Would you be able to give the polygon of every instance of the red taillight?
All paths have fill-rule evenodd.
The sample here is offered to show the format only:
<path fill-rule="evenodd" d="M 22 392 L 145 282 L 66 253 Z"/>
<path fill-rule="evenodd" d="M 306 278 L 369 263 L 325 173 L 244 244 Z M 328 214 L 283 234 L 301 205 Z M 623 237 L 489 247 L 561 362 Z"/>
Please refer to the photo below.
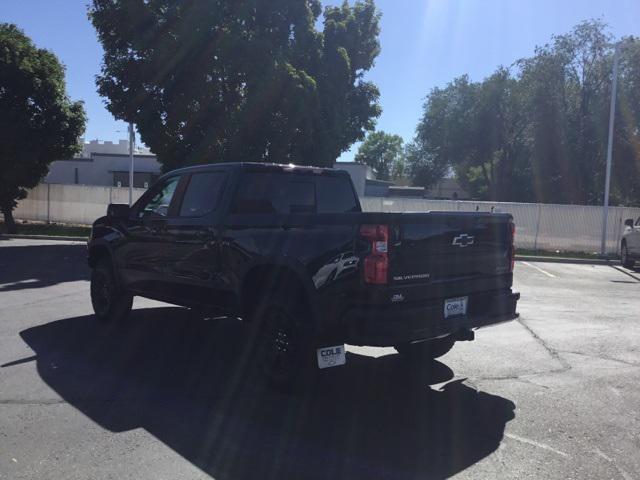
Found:
<path fill-rule="evenodd" d="M 511 252 L 510 271 L 512 272 L 514 271 L 515 261 L 515 233 L 516 229 L 515 225 L 512 221 L 510 224 L 511 230 L 511 248 L 510 246 Z"/>
<path fill-rule="evenodd" d="M 371 242 L 371 252 L 364 258 L 364 282 L 372 284 L 386 284 L 388 275 L 388 245 L 389 233 L 387 225 L 362 225 L 360 228 L 360 236 Z"/>

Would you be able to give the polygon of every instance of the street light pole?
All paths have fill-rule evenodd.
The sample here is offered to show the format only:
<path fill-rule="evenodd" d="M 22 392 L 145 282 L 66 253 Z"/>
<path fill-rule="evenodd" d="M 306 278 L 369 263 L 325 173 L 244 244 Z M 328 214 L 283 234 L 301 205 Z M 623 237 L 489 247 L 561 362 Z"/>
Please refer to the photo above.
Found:
<path fill-rule="evenodd" d="M 129 155 L 130 159 L 129 180 L 129 206 L 131 206 L 133 202 L 133 194 L 134 172 L 134 147 L 135 135 L 133 125 L 132 123 L 129 123 Z"/>
<path fill-rule="evenodd" d="M 611 168 L 612 158 L 613 140 L 617 90 L 619 58 L 619 46 L 616 44 L 614 56 L 612 86 L 610 109 L 607 154 L 606 165 L 605 188 L 603 210 L 602 237 L 601 238 L 601 254 L 603 257 L 606 253 L 606 244 L 607 226 L 609 202 Z"/>

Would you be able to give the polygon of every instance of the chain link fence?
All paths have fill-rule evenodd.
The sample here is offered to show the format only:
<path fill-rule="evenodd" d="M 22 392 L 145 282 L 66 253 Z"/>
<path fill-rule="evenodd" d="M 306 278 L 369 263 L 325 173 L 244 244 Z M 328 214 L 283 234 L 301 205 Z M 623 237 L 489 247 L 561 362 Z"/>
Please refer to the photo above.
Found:
<path fill-rule="evenodd" d="M 364 211 L 402 212 L 463 211 L 501 212 L 512 214 L 516 225 L 516 243 L 518 248 L 539 251 L 563 251 L 593 253 L 600 252 L 602 230 L 603 208 L 594 206 L 493 202 L 457 201 L 400 198 L 381 198 L 366 197 L 361 199 Z M 609 207 L 606 240 L 606 254 L 618 256 L 625 218 L 640 218 L 640 208 L 616 207 Z"/>
<path fill-rule="evenodd" d="M 364 211 L 401 212 L 456 211 L 506 212 L 513 215 L 517 228 L 516 241 L 518 248 L 531 250 L 584 252 L 591 253 L 600 251 L 603 208 L 595 206 L 459 201 L 400 198 L 362 197 L 361 201 Z M 42 184 L 29 192 L 28 197 L 20 202 L 13 215 L 18 219 L 78 224 L 90 224 L 97 218 L 104 215 L 108 203 L 128 203 L 129 188 L 74 185 Z M 625 218 L 640 218 L 640 208 L 610 207 L 606 240 L 606 254 L 618 255 Z M 134 189 L 134 201 L 143 193 L 145 189 Z"/>

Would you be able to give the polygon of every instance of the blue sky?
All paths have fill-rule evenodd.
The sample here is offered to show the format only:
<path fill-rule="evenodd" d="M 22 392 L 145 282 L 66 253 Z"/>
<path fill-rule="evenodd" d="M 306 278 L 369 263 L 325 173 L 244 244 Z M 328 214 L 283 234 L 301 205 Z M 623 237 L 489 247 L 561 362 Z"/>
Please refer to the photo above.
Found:
<path fill-rule="evenodd" d="M 640 36 L 640 0 L 376 0 L 383 14 L 381 39 L 382 51 L 368 77 L 380 87 L 383 112 L 377 128 L 399 134 L 407 141 L 411 139 L 421 114 L 424 97 L 434 86 L 442 86 L 455 77 L 467 73 L 475 80 L 484 78 L 500 65 L 509 65 L 519 58 L 530 55 L 536 46 L 548 42 L 552 35 L 566 32 L 583 19 L 600 18 L 609 24 L 610 30 L 615 36 L 630 35 Z M 0 22 L 14 22 L 41 47 L 53 50 L 66 66 L 68 91 L 71 98 L 84 100 L 89 119 L 86 134 L 87 139 L 115 140 L 126 137 L 126 125 L 113 119 L 95 90 L 94 77 L 99 71 L 102 53 L 94 31 L 86 16 L 87 0 L 0 0 Z M 352 160 L 354 148 L 342 156 L 343 160 Z M 340 4 L 341 0 L 325 0 L 324 4 Z"/>

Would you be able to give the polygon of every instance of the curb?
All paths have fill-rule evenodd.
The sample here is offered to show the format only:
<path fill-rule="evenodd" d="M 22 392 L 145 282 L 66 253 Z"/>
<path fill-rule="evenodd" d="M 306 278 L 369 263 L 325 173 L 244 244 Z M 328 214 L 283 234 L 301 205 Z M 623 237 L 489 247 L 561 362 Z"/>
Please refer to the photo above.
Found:
<path fill-rule="evenodd" d="M 602 259 L 594 258 L 592 259 L 586 258 L 557 257 L 526 255 L 520 255 L 516 254 L 516 260 L 525 261 L 530 261 L 552 263 L 586 264 L 587 265 L 619 265 L 620 261 L 617 259 Z"/>
<path fill-rule="evenodd" d="M 49 240 L 72 241 L 77 241 L 86 242 L 88 239 L 88 237 L 74 236 L 57 236 L 39 235 L 17 234 L 0 234 L 0 238 L 28 239 L 41 240 Z"/>

